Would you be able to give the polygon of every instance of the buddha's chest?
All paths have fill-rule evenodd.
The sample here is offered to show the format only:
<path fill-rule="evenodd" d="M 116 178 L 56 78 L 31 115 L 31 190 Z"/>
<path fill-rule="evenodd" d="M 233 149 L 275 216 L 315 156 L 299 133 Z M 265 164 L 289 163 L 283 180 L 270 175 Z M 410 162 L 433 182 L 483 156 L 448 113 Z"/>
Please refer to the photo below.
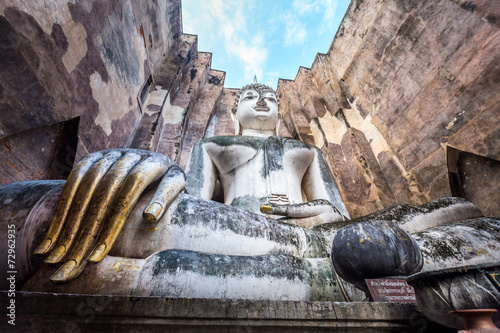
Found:
<path fill-rule="evenodd" d="M 247 174 L 247 178 L 265 178 L 272 174 L 279 173 L 293 178 L 302 177 L 314 159 L 314 151 L 308 147 L 304 146 L 300 147 L 285 144 L 281 145 L 264 145 L 258 148 L 250 146 L 241 145 L 221 146 L 215 144 L 207 146 L 207 151 L 211 159 L 221 176 L 228 175 L 233 175 L 243 173 Z"/>

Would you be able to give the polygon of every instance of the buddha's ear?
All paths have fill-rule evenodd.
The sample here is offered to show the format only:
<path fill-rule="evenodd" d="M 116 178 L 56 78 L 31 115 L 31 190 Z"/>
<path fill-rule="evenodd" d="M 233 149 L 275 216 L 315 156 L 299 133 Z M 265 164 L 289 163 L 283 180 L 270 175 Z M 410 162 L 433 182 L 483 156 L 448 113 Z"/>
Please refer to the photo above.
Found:
<path fill-rule="evenodd" d="M 275 128 L 275 135 L 279 135 L 280 119 L 282 117 L 278 116 L 278 120 Z"/>
<path fill-rule="evenodd" d="M 236 115 L 236 113 L 231 113 L 231 119 L 232 119 L 235 131 L 235 135 L 239 135 L 240 133 L 240 125 L 238 119 Z"/>

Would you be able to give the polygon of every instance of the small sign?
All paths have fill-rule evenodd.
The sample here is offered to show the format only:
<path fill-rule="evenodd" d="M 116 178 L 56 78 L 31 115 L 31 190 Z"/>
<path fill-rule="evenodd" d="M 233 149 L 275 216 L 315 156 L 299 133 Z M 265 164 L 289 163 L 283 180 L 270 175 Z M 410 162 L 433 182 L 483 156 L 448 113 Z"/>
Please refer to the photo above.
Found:
<path fill-rule="evenodd" d="M 488 276 L 498 290 L 500 290 L 500 272 L 486 272 Z"/>
<path fill-rule="evenodd" d="M 409 286 L 404 279 L 366 279 L 365 281 L 369 289 L 370 293 L 372 297 L 375 302 L 401 302 L 416 303 L 415 291 L 414 291 L 413 287 Z"/>

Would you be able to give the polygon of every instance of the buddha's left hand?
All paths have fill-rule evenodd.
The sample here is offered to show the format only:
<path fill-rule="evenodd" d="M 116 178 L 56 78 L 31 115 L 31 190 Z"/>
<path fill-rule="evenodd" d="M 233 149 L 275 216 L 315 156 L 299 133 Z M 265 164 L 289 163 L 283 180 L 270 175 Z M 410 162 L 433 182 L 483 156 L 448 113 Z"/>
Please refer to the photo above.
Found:
<path fill-rule="evenodd" d="M 261 212 L 267 214 L 279 215 L 291 218 L 315 218 L 324 223 L 346 220 L 345 218 L 333 204 L 326 200 L 318 199 L 304 203 L 285 205 L 280 205 L 270 204 L 261 206 Z"/>

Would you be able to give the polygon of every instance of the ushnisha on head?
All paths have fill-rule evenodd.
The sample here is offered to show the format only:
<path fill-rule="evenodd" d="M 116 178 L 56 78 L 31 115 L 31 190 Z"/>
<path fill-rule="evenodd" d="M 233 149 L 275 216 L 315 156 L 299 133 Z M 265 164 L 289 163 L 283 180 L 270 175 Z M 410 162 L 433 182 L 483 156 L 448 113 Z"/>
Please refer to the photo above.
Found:
<path fill-rule="evenodd" d="M 239 91 L 236 96 L 234 105 L 231 114 L 235 129 L 235 135 L 264 136 L 277 135 L 279 124 L 279 100 L 277 94 L 274 89 L 264 84 L 257 83 L 255 79 L 254 82 L 243 87 Z"/>

